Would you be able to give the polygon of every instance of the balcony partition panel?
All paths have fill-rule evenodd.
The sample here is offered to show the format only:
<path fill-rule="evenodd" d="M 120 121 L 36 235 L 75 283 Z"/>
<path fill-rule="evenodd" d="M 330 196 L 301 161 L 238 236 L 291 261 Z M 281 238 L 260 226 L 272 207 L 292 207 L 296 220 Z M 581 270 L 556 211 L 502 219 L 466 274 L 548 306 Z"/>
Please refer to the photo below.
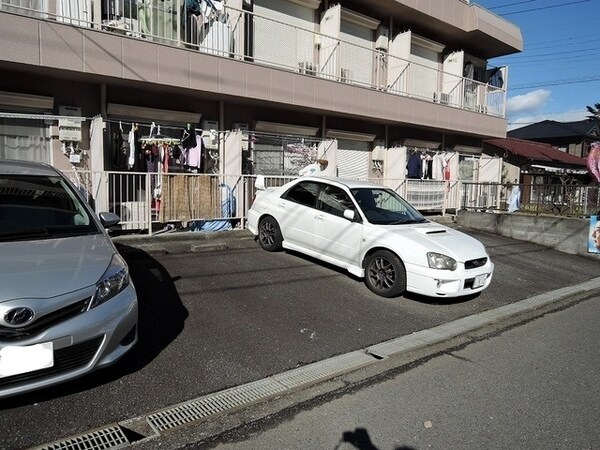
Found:
<path fill-rule="evenodd" d="M 252 19 L 254 44 L 253 55 L 255 62 L 272 64 L 312 75 L 316 74 L 318 70 L 316 63 L 314 50 L 315 42 L 315 34 L 311 30 L 315 23 L 315 12 L 311 8 L 285 0 L 256 0 L 254 7 L 254 14 Z"/>
<path fill-rule="evenodd" d="M 341 24 L 340 67 L 340 81 L 350 83 L 354 83 L 369 86 L 373 86 L 374 64 L 374 56 L 377 56 L 373 51 L 374 31 L 365 27 L 344 21 Z"/>
<path fill-rule="evenodd" d="M 411 49 L 411 65 L 411 73 L 409 79 L 409 91 L 411 95 L 420 98 L 430 100 L 436 100 L 441 96 L 435 95 L 439 90 L 439 76 L 440 72 L 439 67 L 439 53 L 431 49 L 423 47 L 414 44 Z"/>

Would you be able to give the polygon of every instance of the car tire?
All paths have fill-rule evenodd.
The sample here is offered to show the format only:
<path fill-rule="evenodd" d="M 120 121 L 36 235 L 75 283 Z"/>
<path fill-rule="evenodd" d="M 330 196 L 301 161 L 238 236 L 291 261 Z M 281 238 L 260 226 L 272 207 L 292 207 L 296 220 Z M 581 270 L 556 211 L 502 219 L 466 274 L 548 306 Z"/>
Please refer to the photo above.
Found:
<path fill-rule="evenodd" d="M 260 245 L 264 250 L 272 252 L 281 250 L 283 239 L 280 228 L 276 220 L 270 216 L 266 216 L 260 220 L 258 227 L 258 240 Z"/>
<path fill-rule="evenodd" d="M 399 296 L 405 292 L 406 288 L 406 272 L 403 262 L 394 254 L 386 250 L 380 250 L 368 255 L 365 261 L 365 285 L 374 293 L 383 297 L 390 298 Z"/>

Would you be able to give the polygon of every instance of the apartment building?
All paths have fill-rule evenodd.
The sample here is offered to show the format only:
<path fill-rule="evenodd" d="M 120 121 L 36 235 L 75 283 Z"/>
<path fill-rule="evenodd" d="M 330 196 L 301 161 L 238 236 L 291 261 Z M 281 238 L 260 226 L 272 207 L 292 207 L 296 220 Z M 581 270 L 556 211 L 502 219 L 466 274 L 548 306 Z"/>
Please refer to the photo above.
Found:
<path fill-rule="evenodd" d="M 469 0 L 174 0 L 0 0 L 0 61 L 0 157 L 44 160 L 62 169 L 137 172 L 296 175 L 303 166 L 318 159 L 327 159 L 327 172 L 341 176 L 395 180 L 411 179 L 496 181 L 501 163 L 481 154 L 483 139 L 506 137 L 505 107 L 509 68 L 488 66 L 490 58 L 522 51 L 523 43 L 519 28 Z"/>

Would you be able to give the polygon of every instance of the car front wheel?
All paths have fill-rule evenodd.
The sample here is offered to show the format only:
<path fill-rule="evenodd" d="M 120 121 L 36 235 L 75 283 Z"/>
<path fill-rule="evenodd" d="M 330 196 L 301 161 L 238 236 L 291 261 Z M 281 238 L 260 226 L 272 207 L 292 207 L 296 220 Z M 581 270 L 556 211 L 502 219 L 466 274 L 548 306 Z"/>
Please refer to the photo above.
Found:
<path fill-rule="evenodd" d="M 277 221 L 273 217 L 267 216 L 260 220 L 258 228 L 258 240 L 260 245 L 263 249 L 271 252 L 281 250 L 283 238 Z"/>
<path fill-rule="evenodd" d="M 394 254 L 386 250 L 379 250 L 368 256 L 365 261 L 365 283 L 371 291 L 380 296 L 388 298 L 400 296 L 406 290 L 406 273 L 405 268 L 401 260 Z"/>

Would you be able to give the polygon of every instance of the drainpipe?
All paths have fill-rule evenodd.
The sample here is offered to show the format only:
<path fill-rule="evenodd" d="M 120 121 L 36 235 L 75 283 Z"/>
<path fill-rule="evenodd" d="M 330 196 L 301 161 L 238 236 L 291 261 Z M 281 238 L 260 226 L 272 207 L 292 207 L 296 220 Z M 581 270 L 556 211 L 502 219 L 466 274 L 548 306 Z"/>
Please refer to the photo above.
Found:
<path fill-rule="evenodd" d="M 101 84 L 100 87 L 100 112 L 103 119 L 104 120 L 106 120 L 107 116 L 106 106 L 107 88 L 106 84 Z"/>

